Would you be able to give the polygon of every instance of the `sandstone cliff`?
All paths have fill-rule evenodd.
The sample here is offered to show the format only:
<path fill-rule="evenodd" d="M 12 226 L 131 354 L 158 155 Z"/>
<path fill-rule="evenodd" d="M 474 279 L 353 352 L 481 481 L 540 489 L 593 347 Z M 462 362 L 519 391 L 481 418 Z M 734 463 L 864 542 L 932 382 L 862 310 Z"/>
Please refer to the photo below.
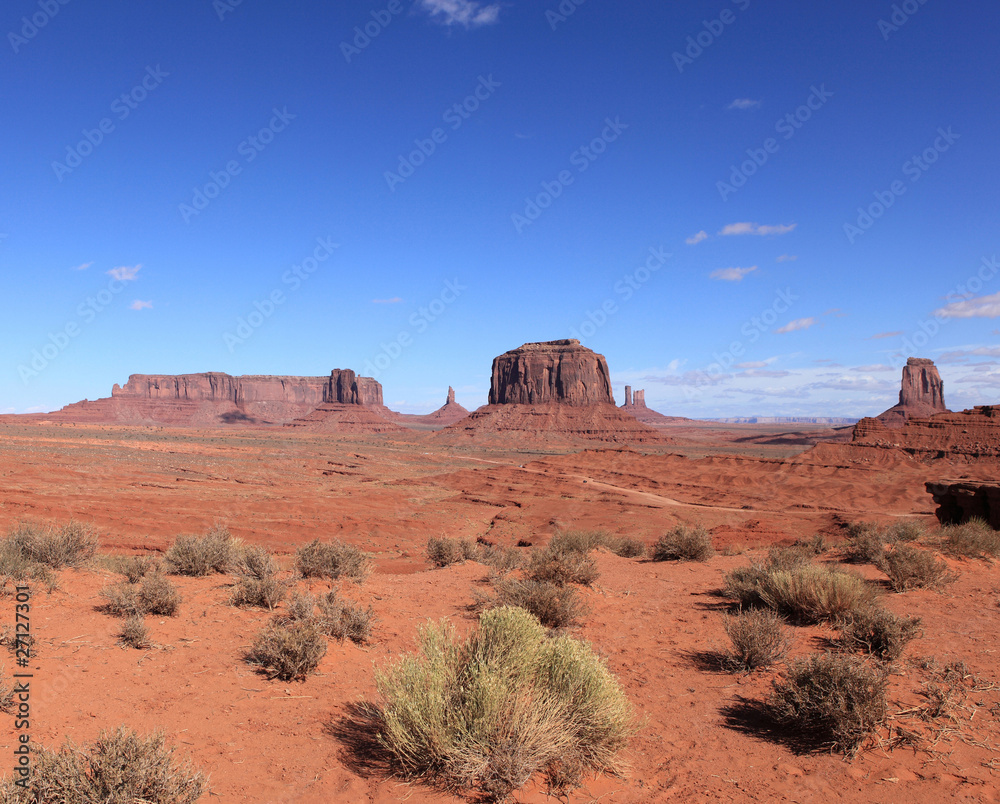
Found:
<path fill-rule="evenodd" d="M 980 406 L 960 413 L 939 413 L 929 418 L 911 418 L 902 428 L 889 428 L 877 418 L 863 418 L 855 427 L 851 446 L 875 447 L 901 450 L 917 457 L 930 458 L 997 459 L 1000 455 L 1000 406 Z"/>
<path fill-rule="evenodd" d="M 613 402 L 609 372 L 605 358 L 584 347 L 575 339 L 525 344 L 494 359 L 489 404 L 542 404 L 550 402 L 572 405 L 587 405 Z"/>
<path fill-rule="evenodd" d="M 643 423 L 655 426 L 692 421 L 684 417 L 666 416 L 646 406 L 644 394 L 644 390 L 635 390 L 633 395 L 632 386 L 625 386 L 625 403 L 621 406 L 622 410 L 630 414 Z"/>
<path fill-rule="evenodd" d="M 910 418 L 925 418 L 948 410 L 944 401 L 943 382 L 933 361 L 923 358 L 909 357 L 902 371 L 901 387 L 898 404 L 885 411 L 876 418 L 888 427 L 901 428 Z"/>

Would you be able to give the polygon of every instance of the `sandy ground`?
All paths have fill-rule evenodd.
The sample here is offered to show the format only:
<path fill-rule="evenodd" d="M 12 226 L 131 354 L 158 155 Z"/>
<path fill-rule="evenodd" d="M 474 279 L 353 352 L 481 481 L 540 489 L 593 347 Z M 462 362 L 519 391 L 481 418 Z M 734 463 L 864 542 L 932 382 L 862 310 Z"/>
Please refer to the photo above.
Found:
<path fill-rule="evenodd" d="M 341 538 L 372 552 L 378 570 L 362 584 L 341 584 L 342 595 L 372 607 L 378 619 L 370 646 L 332 642 L 317 674 L 301 682 L 267 681 L 241 658 L 269 613 L 227 606 L 231 577 L 175 578 L 184 598 L 177 617 L 147 617 L 154 646 L 143 652 L 116 646 L 117 619 L 101 612 L 99 590 L 118 577 L 99 569 L 63 570 L 55 592 L 37 591 L 31 617 L 41 645 L 33 662 L 33 739 L 52 746 L 67 736 L 80 743 L 121 724 L 145 731 L 158 727 L 211 778 L 211 802 L 442 802 L 462 800 L 387 777 L 350 746 L 350 704 L 375 697 L 373 669 L 412 649 L 418 624 L 447 616 L 462 630 L 475 625 L 469 606 L 486 585 L 488 569 L 472 562 L 434 571 L 422 556 L 428 536 L 484 537 L 501 544 L 544 543 L 560 527 L 599 527 L 650 542 L 676 522 L 704 524 L 723 553 L 702 564 L 659 564 L 597 552 L 600 578 L 584 595 L 590 610 L 576 634 L 592 643 L 621 681 L 643 724 L 625 754 L 631 769 L 624 778 L 593 778 L 568 798 L 573 802 L 803 802 L 996 801 L 999 796 L 1000 693 L 992 689 L 997 670 L 1000 569 L 992 564 L 948 560 L 957 578 L 941 589 L 884 595 L 887 608 L 923 618 L 923 631 L 891 678 L 892 728 L 851 761 L 832 754 L 803 753 L 793 741 L 756 720 L 752 703 L 765 697 L 777 670 L 742 676 L 719 672 L 715 656 L 724 644 L 722 577 L 769 545 L 823 532 L 836 542 L 846 522 L 912 516 L 933 524 L 933 505 L 922 484 L 946 476 L 996 476 L 995 467 L 918 464 L 898 456 L 849 458 L 820 450 L 785 462 L 752 454 L 689 458 L 670 451 L 590 450 L 552 454 L 440 446 L 430 434 L 356 438 L 250 431 L 235 433 L 95 427 L 5 426 L 0 434 L 0 529 L 26 518 L 62 522 L 74 517 L 97 525 L 105 551 L 163 550 L 178 533 L 198 533 L 221 521 L 242 539 L 267 545 L 285 558 L 311 538 Z M 933 667 L 964 660 L 969 679 L 948 716 L 930 722 L 919 718 L 920 691 L 936 679 Z M 795 655 L 826 649 L 834 632 L 821 626 L 792 628 Z M 889 748 L 900 727 L 924 735 L 916 746 Z M 12 749 L 13 723 L 3 718 L 0 752 Z M 516 795 L 519 802 L 551 801 L 530 787 Z M 13 622 L 13 600 L 0 597 L 1 620 Z M 330 584 L 298 582 L 301 587 L 324 592 Z M 885 579 L 871 567 L 862 569 L 877 584 Z"/>

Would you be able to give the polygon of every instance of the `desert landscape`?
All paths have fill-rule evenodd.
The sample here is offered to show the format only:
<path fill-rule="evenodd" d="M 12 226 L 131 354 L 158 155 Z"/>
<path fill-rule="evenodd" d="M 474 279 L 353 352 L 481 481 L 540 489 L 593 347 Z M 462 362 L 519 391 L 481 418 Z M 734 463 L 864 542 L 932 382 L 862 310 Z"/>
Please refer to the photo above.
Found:
<path fill-rule="evenodd" d="M 436 775 L 413 776 L 379 740 L 377 673 L 415 650 L 419 629 L 446 620 L 462 635 L 474 632 L 481 615 L 539 575 L 533 556 L 575 554 L 588 565 L 584 575 L 547 583 L 565 609 L 526 599 L 558 632 L 587 643 L 619 685 L 633 713 L 610 773 L 583 768 L 558 793 L 565 801 L 995 801 L 1000 687 L 995 674 L 1000 578 L 989 549 L 970 552 L 955 535 L 971 519 L 1000 526 L 997 483 L 1000 407 L 947 412 L 940 377 L 930 360 L 912 359 L 903 370 L 899 405 L 852 427 L 709 423 L 658 415 L 631 387 L 616 407 L 606 360 L 574 340 L 526 344 L 495 359 L 489 404 L 469 414 L 450 393 L 441 410 L 417 420 L 386 409 L 379 382 L 341 369 L 324 378 L 191 376 L 133 377 L 110 397 L 39 416 L 8 416 L 2 421 L 0 523 L 17 541 L 27 522 L 54 534 L 76 522 L 97 538 L 97 554 L 38 576 L 5 560 L 7 600 L 25 583 L 31 587 L 31 739 L 48 748 L 89 744 L 118 726 L 146 735 L 154 724 L 220 801 L 458 801 L 478 798 L 548 801 L 552 782 L 540 766 L 500 792 L 474 777 L 464 790 Z M 742 599 L 733 578 L 769 562 L 847 571 L 898 623 L 916 622 L 891 659 L 844 640 L 847 619 L 778 607 L 786 649 L 758 668 L 738 664 L 727 630 L 744 612 L 769 611 Z M 798 727 L 775 720 L 771 696 L 776 682 L 808 656 L 850 657 L 885 674 L 885 708 L 849 743 L 836 743 L 821 726 Z M 250 659 L 260 634 L 311 596 L 321 602 L 332 592 L 343 610 L 364 613 L 359 631 L 324 637 L 318 660 L 286 673 Z M 246 563 L 191 570 L 178 555 L 178 542 L 197 543 L 226 539 L 273 556 L 271 593 L 246 596 Z M 139 613 L 140 639 L 124 636 L 123 622 L 142 606 L 121 602 L 151 578 L 165 579 L 179 598 L 170 614 Z M 347 545 L 368 567 L 326 576 L 303 559 L 319 545 Z M 902 575 L 888 558 L 906 550 L 933 559 L 932 577 Z M 705 538 L 693 552 L 671 541 L 671 534 Z M 14 750 L 19 733 L 8 722 L 3 749 Z"/>

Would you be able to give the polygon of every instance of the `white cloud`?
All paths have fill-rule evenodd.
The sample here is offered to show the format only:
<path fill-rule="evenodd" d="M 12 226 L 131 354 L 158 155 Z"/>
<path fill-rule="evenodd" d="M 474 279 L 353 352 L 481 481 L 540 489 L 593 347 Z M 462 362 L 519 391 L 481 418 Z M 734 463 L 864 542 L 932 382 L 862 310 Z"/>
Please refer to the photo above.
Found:
<path fill-rule="evenodd" d="M 795 261 L 799 258 L 797 255 L 782 254 L 777 258 L 777 262 L 782 263 L 784 262 Z"/>
<path fill-rule="evenodd" d="M 378 304 L 394 304 L 403 302 L 403 298 L 396 296 L 388 299 L 373 299 L 372 302 Z"/>
<path fill-rule="evenodd" d="M 1000 357 L 1000 346 L 992 347 L 973 347 L 948 351 L 943 353 L 937 358 L 937 362 L 946 363 L 966 362 L 967 358 L 975 356 L 988 357 Z"/>
<path fill-rule="evenodd" d="M 733 267 L 725 269 L 719 269 L 710 273 L 710 278 L 718 280 L 729 281 L 741 281 L 743 277 L 756 270 L 758 266 L 754 266 L 747 268 Z"/>
<path fill-rule="evenodd" d="M 153 306 L 151 301 L 135 300 L 129 305 L 130 309 L 138 311 L 144 309 L 152 309 Z"/>
<path fill-rule="evenodd" d="M 784 370 L 754 369 L 750 369 L 736 375 L 737 377 L 760 378 L 778 378 L 790 376 L 794 373 Z"/>
<path fill-rule="evenodd" d="M 797 224 L 783 225 L 760 225 L 756 223 L 746 222 L 739 222 L 724 226 L 718 233 L 723 236 L 746 235 L 780 235 L 790 232 L 796 228 Z"/>
<path fill-rule="evenodd" d="M 775 360 L 775 357 L 767 361 L 752 361 L 740 363 L 735 365 L 734 368 L 739 369 L 755 369 L 766 368 L 769 364 Z"/>
<path fill-rule="evenodd" d="M 81 271 L 86 269 L 93 265 L 93 262 L 89 262 L 80 265 L 73 268 L 73 270 Z"/>
<path fill-rule="evenodd" d="M 881 332 L 867 338 L 867 340 L 873 340 L 891 338 L 897 337 L 903 335 L 903 331 L 890 331 L 888 332 Z"/>
<path fill-rule="evenodd" d="M 136 279 L 137 275 L 141 268 L 141 264 L 136 265 L 131 267 L 125 266 L 111 269 L 105 273 L 120 281 L 131 281 Z"/>
<path fill-rule="evenodd" d="M 986 318 L 1000 318 L 1000 292 L 991 295 L 954 302 L 934 311 L 935 316 L 947 318 L 971 318 L 975 317 Z"/>
<path fill-rule="evenodd" d="M 867 373 L 894 371 L 893 367 L 883 364 L 874 364 L 854 367 L 850 370 L 858 372 Z"/>
<path fill-rule="evenodd" d="M 477 0 L 420 0 L 419 6 L 430 14 L 431 18 L 445 25 L 459 24 L 466 27 L 470 27 L 492 24 L 498 21 L 500 4 L 491 4 L 487 5 Z"/>
<path fill-rule="evenodd" d="M 684 241 L 689 245 L 695 245 L 707 239 L 709 236 L 706 231 L 702 230 L 688 238 Z"/>
<path fill-rule="evenodd" d="M 739 99 L 735 99 L 727 108 L 729 109 L 748 110 L 761 106 L 761 101 L 744 98 Z"/>
<path fill-rule="evenodd" d="M 778 333 L 787 333 L 795 331 L 808 329 L 818 323 L 817 319 L 813 317 L 795 319 L 794 320 L 774 331 Z"/>

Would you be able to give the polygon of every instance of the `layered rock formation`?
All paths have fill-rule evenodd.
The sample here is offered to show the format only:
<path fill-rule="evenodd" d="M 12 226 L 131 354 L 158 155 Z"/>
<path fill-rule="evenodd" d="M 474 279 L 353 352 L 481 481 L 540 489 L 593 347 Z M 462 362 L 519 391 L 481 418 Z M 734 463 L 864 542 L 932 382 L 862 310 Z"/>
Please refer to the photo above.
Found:
<path fill-rule="evenodd" d="M 583 346 L 575 338 L 557 341 L 525 344 L 494 359 L 489 404 L 476 410 L 465 419 L 445 429 L 440 435 L 445 438 L 495 436 L 501 438 L 506 434 L 518 434 L 531 439 L 558 440 L 596 440 L 617 443 L 664 442 L 657 432 L 615 406 L 611 389 L 610 374 L 604 357 Z"/>
<path fill-rule="evenodd" d="M 902 428 L 889 428 L 877 418 L 863 418 L 855 427 L 851 446 L 858 446 L 900 449 L 912 455 L 923 458 L 962 458 L 967 460 L 1000 458 L 1000 406 L 981 406 L 959 413 L 939 413 L 929 418 L 912 418 Z"/>
<path fill-rule="evenodd" d="M 582 347 L 579 340 L 567 339 L 555 341 L 525 344 L 494 359 L 489 404 L 542 404 L 550 402 L 580 406 L 613 402 L 609 371 L 604 356 Z"/>
<path fill-rule="evenodd" d="M 645 401 L 644 390 L 635 390 L 634 394 L 631 386 L 626 385 L 625 390 L 625 401 L 621 408 L 623 411 L 627 412 L 643 423 L 655 426 L 690 421 L 684 417 L 676 417 L 666 416 L 647 407 Z"/>
<path fill-rule="evenodd" d="M 469 415 L 469 411 L 460 404 L 456 402 L 454 389 L 449 386 L 446 402 L 442 407 L 431 413 L 422 415 L 391 412 L 393 421 L 397 422 L 407 428 L 423 430 L 438 430 L 461 420 Z"/>
<path fill-rule="evenodd" d="M 909 357 L 902 371 L 902 378 L 898 404 L 885 411 L 876 418 L 888 427 L 902 427 L 910 418 L 925 418 L 948 410 L 944 403 L 943 382 L 933 361 L 923 358 Z"/>
<path fill-rule="evenodd" d="M 983 519 L 995 529 L 1000 529 L 1000 482 L 949 482 L 929 482 L 924 485 L 939 507 L 936 513 L 938 520 L 943 524 L 960 524 L 974 518 Z"/>

